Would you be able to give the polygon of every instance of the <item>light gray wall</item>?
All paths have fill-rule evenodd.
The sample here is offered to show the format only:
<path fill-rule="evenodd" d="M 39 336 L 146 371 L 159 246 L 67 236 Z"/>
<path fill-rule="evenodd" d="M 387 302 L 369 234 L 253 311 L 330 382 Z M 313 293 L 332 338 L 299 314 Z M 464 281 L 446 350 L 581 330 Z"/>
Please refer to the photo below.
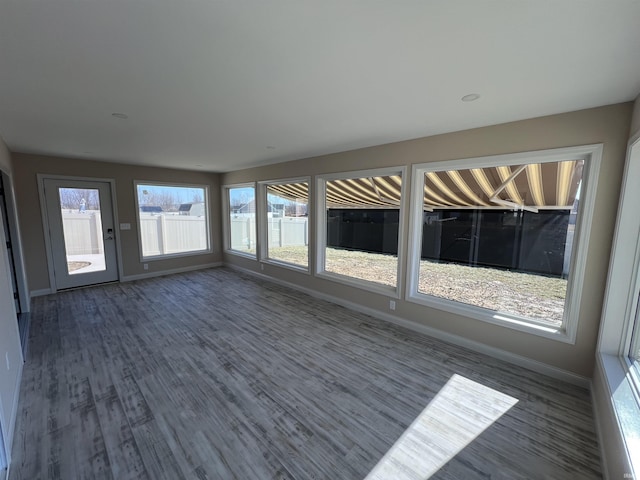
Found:
<path fill-rule="evenodd" d="M 11 174 L 11 158 L 9 150 L 1 136 L 0 137 L 0 169 L 6 173 Z"/>
<path fill-rule="evenodd" d="M 397 301 L 395 314 L 401 318 L 564 370 L 588 378 L 593 374 L 595 348 L 621 180 L 633 104 L 626 103 L 429 137 L 222 174 L 222 185 L 228 184 L 279 179 L 393 166 L 408 166 L 412 164 L 600 143 L 604 144 L 602 171 L 597 185 L 595 219 L 590 236 L 587 265 L 580 307 L 581 317 L 575 346 L 407 302 L 401 299 Z M 328 295 L 388 313 L 389 297 L 267 264 L 261 272 L 259 262 L 224 253 L 225 262 Z M 407 248 L 408 234 L 405 228 L 402 240 Z M 311 227 L 310 238 L 314 243 L 315 231 Z M 407 273 L 403 265 L 402 277 Z M 404 185 L 409 185 L 408 175 Z"/>
<path fill-rule="evenodd" d="M 12 434 L 15 423 L 15 413 L 17 405 L 20 377 L 22 366 L 22 356 L 18 330 L 17 319 L 13 298 L 13 290 L 10 275 L 9 263 L 2 220 L 3 211 L 0 211 L 0 416 L 6 448 L 10 456 Z M 10 173 L 11 158 L 4 142 L 0 137 L 0 169 Z"/>
<path fill-rule="evenodd" d="M 113 163 L 13 153 L 14 182 L 21 230 L 23 238 L 27 276 L 29 280 L 29 287 L 32 292 L 50 289 L 43 227 L 41 219 L 41 209 L 38 192 L 37 174 L 46 174 L 109 179 L 114 179 L 116 183 L 116 202 L 119 223 L 131 223 L 131 231 L 118 231 L 122 254 L 122 260 L 125 277 L 153 273 L 157 273 L 219 262 L 221 261 L 221 243 L 220 222 L 217 214 L 220 210 L 219 174 L 128 165 Z M 209 185 L 212 217 L 210 229 L 213 253 L 179 257 L 144 262 L 140 261 L 137 221 L 135 206 L 134 180 L 153 182 L 196 184 Z M 148 270 L 144 270 L 143 263 L 148 263 Z"/>
<path fill-rule="evenodd" d="M 634 103 L 633 112 L 631 123 L 629 139 L 633 138 L 640 133 L 640 96 L 639 94 Z"/>

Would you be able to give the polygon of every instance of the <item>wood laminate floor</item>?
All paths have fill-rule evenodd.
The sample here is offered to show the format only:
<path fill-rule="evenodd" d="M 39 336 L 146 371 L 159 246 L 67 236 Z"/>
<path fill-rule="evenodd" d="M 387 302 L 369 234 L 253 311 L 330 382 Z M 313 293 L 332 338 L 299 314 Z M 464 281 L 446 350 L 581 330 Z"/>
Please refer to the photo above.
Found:
<path fill-rule="evenodd" d="M 589 394 L 587 390 L 405 330 L 306 295 L 223 268 L 219 268 L 128 283 L 97 286 L 34 299 L 27 361 L 24 368 L 10 479 L 60 479 L 363 479 L 390 480 L 424 478 L 465 480 L 484 479 L 593 479 L 601 476 Z"/>

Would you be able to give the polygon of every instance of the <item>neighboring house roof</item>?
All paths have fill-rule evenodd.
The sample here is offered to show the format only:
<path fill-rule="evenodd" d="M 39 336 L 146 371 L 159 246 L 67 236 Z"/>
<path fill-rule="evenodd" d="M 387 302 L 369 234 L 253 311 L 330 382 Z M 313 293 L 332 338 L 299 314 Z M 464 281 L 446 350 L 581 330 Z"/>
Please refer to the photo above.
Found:
<path fill-rule="evenodd" d="M 141 212 L 150 213 L 162 213 L 163 211 L 162 207 L 158 206 L 154 206 L 144 205 L 139 207 Z"/>
<path fill-rule="evenodd" d="M 255 213 L 256 211 L 256 204 L 255 199 L 241 205 L 240 206 L 236 205 L 232 207 L 235 213 Z"/>
<path fill-rule="evenodd" d="M 245 204 L 238 206 L 232 206 L 234 213 L 256 213 L 256 205 L 255 198 Z M 267 201 L 267 212 L 272 212 L 272 207 L 271 202 Z"/>
<path fill-rule="evenodd" d="M 186 203 L 180 204 L 178 211 L 189 211 L 195 206 L 203 206 L 205 202 L 189 202 L 191 203 Z"/>

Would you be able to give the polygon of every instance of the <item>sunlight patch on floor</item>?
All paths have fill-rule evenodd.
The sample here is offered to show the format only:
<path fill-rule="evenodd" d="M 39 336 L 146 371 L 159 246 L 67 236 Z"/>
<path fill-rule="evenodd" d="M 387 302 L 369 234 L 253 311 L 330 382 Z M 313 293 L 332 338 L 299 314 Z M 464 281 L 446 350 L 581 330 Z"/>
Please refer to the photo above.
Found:
<path fill-rule="evenodd" d="M 409 480 L 428 479 L 517 403 L 517 399 L 497 391 L 459 375 L 454 374 L 436 396 L 420 414 L 367 476 L 365 480 Z"/>

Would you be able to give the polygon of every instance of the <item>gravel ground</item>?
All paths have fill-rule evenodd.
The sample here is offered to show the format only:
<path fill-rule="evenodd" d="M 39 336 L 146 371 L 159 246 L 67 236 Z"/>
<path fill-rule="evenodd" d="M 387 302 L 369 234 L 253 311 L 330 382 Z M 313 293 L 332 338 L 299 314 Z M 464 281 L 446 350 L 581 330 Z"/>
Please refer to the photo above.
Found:
<path fill-rule="evenodd" d="M 566 280 L 539 275 L 480 267 L 472 267 L 454 264 L 440 263 L 424 260 L 420 262 L 419 279 L 419 292 L 438 297 L 547 322 L 554 326 L 561 326 L 567 285 Z M 326 271 L 392 286 L 396 286 L 397 256 L 328 248 L 326 254 Z M 275 258 L 292 263 L 307 266 L 306 249 L 301 247 L 283 247 L 271 250 L 270 255 Z"/>

